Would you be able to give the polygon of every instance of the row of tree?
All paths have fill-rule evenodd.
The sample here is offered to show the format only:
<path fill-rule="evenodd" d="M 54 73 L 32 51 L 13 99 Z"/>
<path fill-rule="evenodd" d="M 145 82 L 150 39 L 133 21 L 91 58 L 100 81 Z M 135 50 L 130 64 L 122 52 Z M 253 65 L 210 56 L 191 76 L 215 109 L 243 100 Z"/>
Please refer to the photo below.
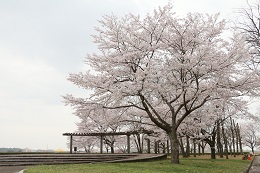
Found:
<path fill-rule="evenodd" d="M 241 126 L 230 117 L 229 118 L 216 120 L 213 125 L 207 126 L 203 128 L 200 127 L 191 129 L 186 127 L 195 126 L 190 124 L 178 132 L 178 136 L 180 152 L 184 157 L 189 157 L 192 153 L 196 158 L 196 153 L 201 154 L 205 154 L 205 148 L 209 150 L 212 159 L 216 159 L 216 153 L 222 158 L 225 156 L 228 160 L 228 155 L 232 155 L 236 158 L 236 155 L 243 154 L 243 147 L 248 146 L 254 154 L 255 147 L 260 146 L 260 139 L 257 134 L 257 126 L 252 123 L 243 126 L 241 134 Z M 84 122 L 84 130 L 81 129 L 77 132 L 111 132 L 111 123 L 115 129 L 122 129 L 130 131 L 139 131 L 139 134 L 132 134 L 132 150 L 139 153 L 148 153 L 152 152 L 157 153 L 169 153 L 171 150 L 168 138 L 166 134 L 155 126 L 151 129 L 147 130 L 148 126 L 140 121 L 138 123 L 136 118 L 133 124 L 133 121 L 126 125 L 126 120 L 122 123 L 112 120 L 107 127 L 106 124 L 93 124 L 93 121 Z M 107 153 L 122 152 L 127 153 L 126 136 L 103 136 L 103 142 Z M 87 137 L 78 136 L 74 138 L 73 144 L 79 149 L 83 149 L 87 153 L 95 152 L 94 150 L 100 147 L 100 138 L 91 136 Z M 201 123 L 196 119 L 194 120 L 196 124 Z M 95 128 L 100 126 L 102 126 L 102 130 Z M 116 122 L 117 127 L 114 126 Z M 108 120 L 104 121 L 108 123 Z"/>
<path fill-rule="evenodd" d="M 108 132 L 128 131 L 134 129 L 154 130 L 163 139 L 169 139 L 171 151 L 171 162 L 179 165 L 180 139 L 187 136 L 194 141 L 205 141 L 211 148 L 212 158 L 214 158 L 216 142 L 219 152 L 226 152 L 231 142 L 234 151 L 235 139 L 237 139 L 240 148 L 242 142 L 239 138 L 239 128 L 233 121 L 226 123 L 232 117 L 238 119 L 247 119 L 254 118 L 247 110 L 247 103 L 244 97 L 258 97 L 260 93 L 259 56 L 259 25 L 256 25 L 259 20 L 251 20 L 244 25 L 239 25 L 243 32 L 227 29 L 225 20 L 220 20 L 218 15 L 207 15 L 196 13 L 190 13 L 184 18 L 177 16 L 172 9 L 172 5 L 168 4 L 143 17 L 129 14 L 121 19 L 115 16 L 105 16 L 100 22 L 102 27 L 96 27 L 97 33 L 94 37 L 94 42 L 98 44 L 99 52 L 87 56 L 86 61 L 91 70 L 75 74 L 70 74 L 68 79 L 75 84 L 93 92 L 88 98 L 77 98 L 71 95 L 64 96 L 65 102 L 75 108 L 75 114 L 82 121 L 78 123 L 79 132 Z M 142 148 L 141 138 L 146 138 L 142 135 L 137 137 L 138 150 Z M 114 146 L 114 136 L 105 141 L 108 146 Z M 226 31 L 232 32 L 230 39 L 225 36 Z M 231 139 L 228 135 L 227 131 L 231 131 Z"/>

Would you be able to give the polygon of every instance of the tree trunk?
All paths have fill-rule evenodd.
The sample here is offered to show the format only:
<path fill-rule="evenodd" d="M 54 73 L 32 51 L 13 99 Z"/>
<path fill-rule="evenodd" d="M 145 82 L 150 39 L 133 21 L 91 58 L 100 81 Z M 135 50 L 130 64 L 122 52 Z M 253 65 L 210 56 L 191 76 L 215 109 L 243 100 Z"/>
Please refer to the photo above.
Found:
<path fill-rule="evenodd" d="M 185 152 L 184 147 L 183 141 L 181 136 L 179 133 L 179 146 L 180 144 L 181 153 L 183 157 L 187 157 Z"/>
<path fill-rule="evenodd" d="M 167 138 L 166 146 L 167 154 L 171 153 L 170 152 L 169 147 L 169 140 Z"/>
<path fill-rule="evenodd" d="M 216 152 L 215 145 L 216 141 L 215 143 L 216 139 L 216 130 L 213 130 L 211 138 L 212 139 L 208 138 L 204 139 L 209 145 L 211 149 L 211 159 L 216 159 Z M 202 129 L 202 134 L 205 134 L 205 130 Z"/>
<path fill-rule="evenodd" d="M 212 141 L 210 145 L 211 151 L 211 159 L 216 159 L 216 154 L 215 143 L 216 133 L 213 133 L 212 137 Z"/>
<path fill-rule="evenodd" d="M 251 143 L 251 149 L 253 155 L 254 153 L 254 145 L 255 144 Z"/>
<path fill-rule="evenodd" d="M 252 152 L 254 155 L 254 147 L 252 145 Z"/>
<path fill-rule="evenodd" d="M 136 134 L 138 135 L 135 135 L 135 141 L 134 139 L 137 149 L 138 153 L 143 153 L 143 150 L 141 138 L 140 134 Z"/>
<path fill-rule="evenodd" d="M 236 131 L 236 153 L 238 156 L 239 152 L 239 144 L 238 135 Z"/>
<path fill-rule="evenodd" d="M 201 153 L 201 145 L 199 141 L 198 146 L 198 154 L 200 157 Z"/>
<path fill-rule="evenodd" d="M 213 146 L 210 145 L 211 150 L 211 159 L 216 159 L 216 152 L 215 145 L 211 145 Z"/>
<path fill-rule="evenodd" d="M 168 134 L 169 138 L 170 138 L 171 148 L 171 163 L 174 164 L 180 164 L 179 155 L 179 144 L 177 134 L 177 130 L 175 129 L 171 131 L 172 132 Z"/>
<path fill-rule="evenodd" d="M 223 159 L 223 146 L 221 142 L 221 136 L 220 131 L 221 133 L 220 128 L 220 123 L 218 123 L 217 126 L 217 141 L 218 153 L 221 159 L 222 157 Z"/>
<path fill-rule="evenodd" d="M 196 157 L 196 142 L 194 138 L 193 140 L 193 149 L 194 153 L 193 151 L 193 156 Z"/>
<path fill-rule="evenodd" d="M 163 151 L 161 152 L 166 153 L 166 147 L 165 142 L 162 142 L 162 145 Z"/>
<path fill-rule="evenodd" d="M 229 152 L 231 156 L 232 154 L 232 141 L 230 141 L 229 146 Z M 230 138 L 230 140 L 231 140 L 231 139 Z"/>
<path fill-rule="evenodd" d="M 86 145 L 84 148 L 86 153 L 90 153 L 90 149 L 89 148 L 91 147 L 87 148 Z"/>
<path fill-rule="evenodd" d="M 181 153 L 179 154 L 182 154 L 183 158 L 185 155 L 183 143 L 181 138 L 179 141 L 180 147 L 181 152 L 180 150 Z"/>
<path fill-rule="evenodd" d="M 227 160 L 228 158 L 228 149 L 227 138 L 225 133 L 224 126 L 223 121 L 221 127 L 222 125 L 222 132 L 224 143 L 224 152 Z"/>
<path fill-rule="evenodd" d="M 111 145 L 111 153 L 114 153 L 114 147 L 115 146 Z"/>
<path fill-rule="evenodd" d="M 233 126 L 233 122 L 230 116 L 231 126 L 231 131 L 232 139 L 233 151 L 234 157 L 236 157 L 235 148 L 235 139 Z"/>
<path fill-rule="evenodd" d="M 243 152 L 242 145 L 242 140 L 240 130 L 238 123 L 237 122 L 237 127 L 238 137 L 239 143 L 240 153 L 242 156 Z"/>
<path fill-rule="evenodd" d="M 239 152 L 239 144 L 238 133 L 234 120 L 233 121 L 233 126 L 235 134 L 236 140 L 236 154 L 240 153 Z"/>
<path fill-rule="evenodd" d="M 190 148 L 189 137 L 190 136 L 186 135 L 186 155 L 185 153 L 186 157 L 189 157 L 190 155 Z"/>
<path fill-rule="evenodd" d="M 205 153 L 205 148 L 206 144 L 204 144 L 203 140 L 201 146 L 202 151 L 202 155 L 206 154 Z"/>

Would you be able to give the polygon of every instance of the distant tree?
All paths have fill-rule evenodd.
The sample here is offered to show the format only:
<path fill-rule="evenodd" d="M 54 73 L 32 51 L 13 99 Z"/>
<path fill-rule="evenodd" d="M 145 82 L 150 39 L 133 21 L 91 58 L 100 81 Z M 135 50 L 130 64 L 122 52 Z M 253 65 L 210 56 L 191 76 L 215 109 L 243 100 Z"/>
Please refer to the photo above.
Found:
<path fill-rule="evenodd" d="M 100 133 L 100 132 L 104 133 L 109 132 L 120 132 L 123 127 L 123 125 L 121 121 L 122 117 L 118 116 L 121 114 L 120 110 L 115 110 L 101 109 L 97 111 L 93 109 L 89 112 L 87 112 L 84 114 L 78 114 L 79 119 L 80 117 L 80 122 L 77 123 L 78 128 L 78 132 L 87 133 L 96 133 L 94 132 Z M 117 137 L 118 136 L 104 136 L 102 141 L 105 145 L 106 151 L 110 150 L 111 153 L 114 153 L 115 149 L 114 143 L 115 144 Z M 87 146 L 86 144 L 90 145 L 93 143 L 92 142 L 96 141 L 96 143 L 100 143 L 100 140 L 93 140 L 93 138 L 89 138 L 91 139 L 87 144 L 84 138 L 78 138 L 78 145 L 80 146 L 79 142 L 82 142 L 81 146 Z M 101 144 L 96 144 L 97 146 Z"/>
<path fill-rule="evenodd" d="M 256 72 L 244 65 L 249 61 L 249 54 L 242 34 L 236 34 L 230 39 L 224 39 L 221 35 L 225 30 L 225 21 L 217 19 L 219 15 L 205 15 L 197 13 L 189 14 L 184 18 L 179 17 L 173 13 L 171 4 L 165 6 L 144 17 L 137 16 L 130 14 L 121 19 L 115 16 L 106 16 L 100 21 L 102 28 L 96 28 L 98 34 L 94 36 L 94 42 L 98 44 L 99 54 L 88 55 L 86 61 L 92 70 L 85 73 L 71 74 L 69 78 L 70 81 L 86 89 L 91 89 L 94 93 L 86 99 L 78 98 L 68 95 L 64 97 L 67 103 L 72 105 L 75 109 L 77 114 L 85 114 L 93 110 L 97 111 L 102 109 L 121 110 L 122 114 L 129 115 L 128 113 L 136 109 L 144 113 L 156 126 L 165 131 L 169 137 L 171 145 L 171 162 L 174 164 L 179 164 L 179 153 L 178 130 L 181 123 L 195 111 L 202 108 L 208 101 L 226 98 L 232 98 L 247 94 L 248 95 L 257 90 L 259 86 L 258 77 Z"/>
<path fill-rule="evenodd" d="M 119 152 L 123 153 L 127 153 L 127 149 L 126 136 L 118 136 L 115 146 L 118 150 Z"/>
<path fill-rule="evenodd" d="M 97 147 L 98 145 L 98 141 L 97 137 L 89 136 L 75 136 L 73 139 L 73 145 L 75 148 L 76 146 L 78 150 L 82 149 L 87 153 L 91 153 L 96 145 Z M 70 144 L 71 143 L 66 144 L 69 146 Z"/>
<path fill-rule="evenodd" d="M 21 152 L 24 150 L 20 148 L 0 148 L 0 152 L 7 153 L 13 152 L 11 153 L 15 152 Z"/>
<path fill-rule="evenodd" d="M 252 153 L 255 153 L 255 149 L 257 146 L 257 142 L 259 139 L 259 137 L 257 133 L 259 129 L 259 127 L 254 123 L 249 123 L 243 127 L 243 131 L 242 135 L 244 143 L 244 145 L 248 146 L 251 149 Z"/>
<path fill-rule="evenodd" d="M 214 123 L 212 127 L 207 127 L 206 129 L 204 128 L 201 129 L 201 132 L 204 137 L 204 139 L 203 139 L 210 147 L 211 155 L 211 159 L 216 159 L 216 143 L 217 127 L 216 129 L 218 121 L 216 121 L 215 124 Z"/>
<path fill-rule="evenodd" d="M 210 147 L 211 153 L 211 159 L 216 159 L 216 151 L 222 158 L 224 155 L 224 150 L 227 157 L 227 146 L 228 144 L 226 130 L 231 132 L 232 126 L 226 124 L 231 124 L 230 119 L 232 117 L 239 117 L 244 116 L 247 112 L 246 102 L 241 100 L 224 100 L 218 99 L 220 100 L 210 101 L 205 104 L 207 106 L 202 109 L 198 110 L 193 113 L 180 125 L 182 133 L 186 131 L 186 132 L 193 141 L 194 143 L 194 138 L 197 143 L 201 141 L 205 141 Z M 254 117 L 250 114 L 248 114 L 247 117 Z M 182 141 L 180 141 L 181 147 L 182 150 Z M 184 124 L 186 125 L 186 129 L 184 128 Z M 226 149 L 223 149 L 223 144 Z M 225 128 L 223 125 L 225 122 Z M 231 144 L 232 142 L 233 141 L 231 138 Z M 230 133 L 232 138 L 232 133 Z"/>
<path fill-rule="evenodd" d="M 124 123 L 124 129 L 126 129 L 129 131 L 133 131 L 140 132 L 137 134 L 133 134 L 133 137 L 136 148 L 138 153 L 143 153 L 145 139 L 149 138 L 149 135 L 153 135 L 155 134 L 152 134 L 156 132 L 158 128 L 152 124 L 151 123 L 149 119 L 144 115 L 143 116 L 143 112 L 140 112 L 138 109 L 137 111 L 133 111 L 128 113 L 124 120 L 122 120 Z"/>

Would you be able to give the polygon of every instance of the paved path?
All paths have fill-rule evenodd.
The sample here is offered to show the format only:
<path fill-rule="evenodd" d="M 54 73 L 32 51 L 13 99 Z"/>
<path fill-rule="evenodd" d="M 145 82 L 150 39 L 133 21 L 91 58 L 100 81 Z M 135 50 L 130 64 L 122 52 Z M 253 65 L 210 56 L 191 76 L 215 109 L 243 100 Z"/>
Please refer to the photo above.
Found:
<path fill-rule="evenodd" d="M 0 173 L 18 173 L 26 168 L 27 167 L 15 166 L 9 166 L 7 167 L 0 167 Z"/>
<path fill-rule="evenodd" d="M 256 156 L 249 171 L 249 173 L 260 173 L 260 156 Z"/>

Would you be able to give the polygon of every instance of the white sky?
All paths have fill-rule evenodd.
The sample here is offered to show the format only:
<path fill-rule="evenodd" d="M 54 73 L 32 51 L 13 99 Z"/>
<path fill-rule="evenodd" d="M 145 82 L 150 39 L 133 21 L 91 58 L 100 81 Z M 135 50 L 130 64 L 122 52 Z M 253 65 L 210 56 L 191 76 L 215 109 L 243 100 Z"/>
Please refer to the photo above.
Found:
<path fill-rule="evenodd" d="M 83 63 L 84 58 L 87 53 L 91 53 L 97 50 L 96 45 L 92 43 L 91 34 L 95 34 L 94 27 L 98 25 L 97 20 L 101 19 L 104 14 L 113 14 L 121 16 L 130 12 L 137 14 L 144 15 L 160 5 L 162 6 L 168 3 L 168 0 L 60 0 L 0 0 L 0 140 L 0 147 L 13 147 L 37 149 L 67 149 L 66 142 L 66 137 L 62 137 L 62 133 L 75 131 L 77 118 L 72 113 L 72 109 L 63 104 L 61 95 L 72 94 L 83 96 L 89 93 L 80 89 L 66 80 L 68 74 L 81 71 L 86 68 Z M 246 0 L 174 0 L 174 8 L 178 15 L 183 15 L 189 12 L 216 13 L 220 12 L 222 17 L 234 20 L 235 12 L 239 8 L 244 7 Z"/>

